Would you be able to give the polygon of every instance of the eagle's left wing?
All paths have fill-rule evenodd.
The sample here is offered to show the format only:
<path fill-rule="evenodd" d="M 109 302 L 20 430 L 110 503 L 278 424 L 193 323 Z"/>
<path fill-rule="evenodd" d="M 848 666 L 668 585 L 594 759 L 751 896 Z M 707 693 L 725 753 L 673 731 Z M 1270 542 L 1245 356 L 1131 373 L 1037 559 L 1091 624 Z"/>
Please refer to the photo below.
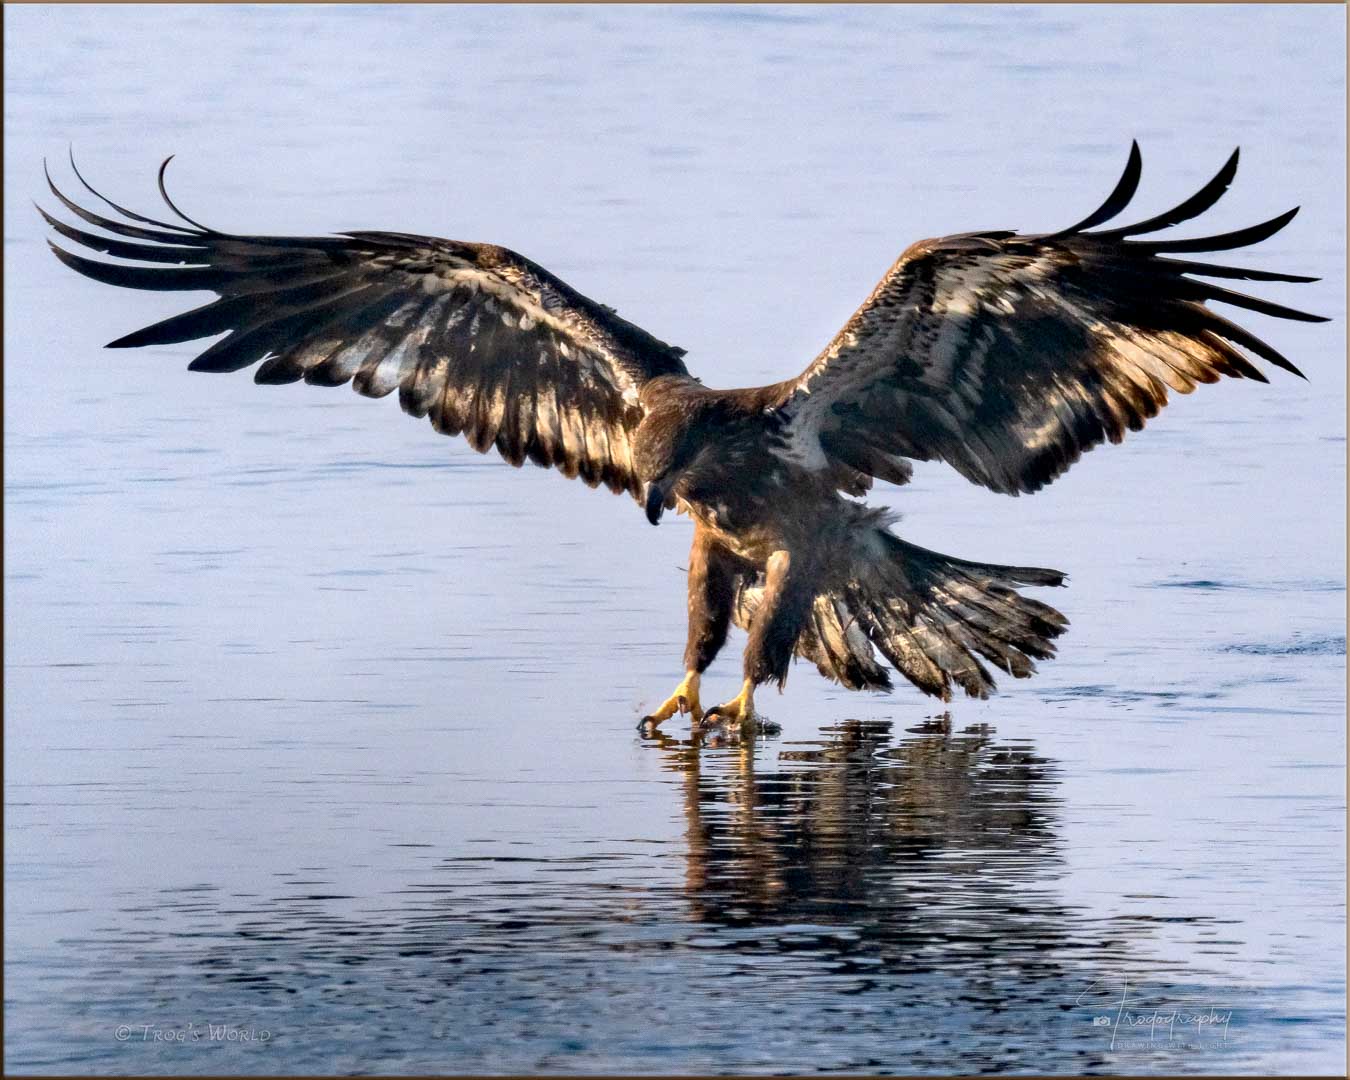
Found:
<path fill-rule="evenodd" d="M 920 242 L 909 248 L 827 348 L 799 378 L 783 385 L 777 411 L 782 452 L 822 472 L 838 473 L 840 466 L 901 483 L 910 475 L 907 459 L 947 461 L 970 480 L 1004 494 L 1032 493 L 1054 480 L 1085 452 L 1106 440 L 1119 443 L 1127 429 L 1138 430 L 1166 404 L 1168 389 L 1184 393 L 1224 375 L 1267 381 L 1245 353 L 1302 375 L 1280 352 L 1206 306 L 1212 300 L 1282 318 L 1313 321 L 1324 319 L 1220 287 L 1197 277 L 1306 282 L 1311 278 L 1167 258 L 1163 254 L 1228 250 L 1265 240 L 1290 221 L 1296 210 L 1237 232 L 1200 239 L 1131 240 L 1197 216 L 1216 202 L 1236 175 L 1237 152 L 1207 186 L 1177 207 L 1131 227 L 1088 232 L 1122 211 L 1137 187 L 1141 160 L 1135 144 L 1120 182 L 1102 207 L 1074 227 L 1055 234 L 1020 236 L 1012 232 L 973 233 Z"/>

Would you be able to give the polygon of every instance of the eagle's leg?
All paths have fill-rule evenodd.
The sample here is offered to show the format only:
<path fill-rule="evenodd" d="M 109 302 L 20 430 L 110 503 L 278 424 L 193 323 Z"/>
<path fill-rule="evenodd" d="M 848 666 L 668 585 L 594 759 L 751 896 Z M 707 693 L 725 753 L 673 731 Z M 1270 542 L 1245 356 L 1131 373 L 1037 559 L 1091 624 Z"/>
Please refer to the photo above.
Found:
<path fill-rule="evenodd" d="M 669 698 L 651 714 L 643 718 L 642 727 L 655 727 L 678 712 L 690 714 L 695 724 L 703 718 L 699 694 L 701 675 L 711 663 L 725 642 L 731 620 L 735 596 L 737 573 L 744 570 L 739 559 L 716 541 L 708 530 L 696 525 L 689 561 L 688 578 L 688 636 L 684 657 L 685 677 Z"/>
<path fill-rule="evenodd" d="M 699 697 L 700 675 L 698 671 L 690 669 L 671 695 L 666 701 L 650 714 L 644 717 L 640 726 L 654 728 L 677 713 L 690 713 L 695 724 L 701 719 L 703 714 Z"/>
<path fill-rule="evenodd" d="M 809 615 L 814 597 L 809 573 L 794 567 L 792 558 L 786 550 L 778 550 L 770 557 L 766 566 L 763 597 L 749 627 L 749 638 L 744 655 L 744 682 L 740 694 L 730 701 L 709 710 L 706 717 L 740 723 L 743 728 L 763 723 L 754 708 L 754 689 L 761 684 L 775 680 L 782 687 L 802 628 Z"/>

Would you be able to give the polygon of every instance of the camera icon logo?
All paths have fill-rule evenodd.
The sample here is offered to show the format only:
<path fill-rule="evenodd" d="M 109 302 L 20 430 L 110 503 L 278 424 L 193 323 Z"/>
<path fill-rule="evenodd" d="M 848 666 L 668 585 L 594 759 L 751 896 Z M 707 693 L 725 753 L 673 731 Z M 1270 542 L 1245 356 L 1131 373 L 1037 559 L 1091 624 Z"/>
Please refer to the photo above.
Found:
<path fill-rule="evenodd" d="M 1108 1016 L 1098 1016 L 1093 1019 L 1093 1026 L 1102 1027 L 1110 1026 L 1111 1022 L 1111 1018 Z"/>

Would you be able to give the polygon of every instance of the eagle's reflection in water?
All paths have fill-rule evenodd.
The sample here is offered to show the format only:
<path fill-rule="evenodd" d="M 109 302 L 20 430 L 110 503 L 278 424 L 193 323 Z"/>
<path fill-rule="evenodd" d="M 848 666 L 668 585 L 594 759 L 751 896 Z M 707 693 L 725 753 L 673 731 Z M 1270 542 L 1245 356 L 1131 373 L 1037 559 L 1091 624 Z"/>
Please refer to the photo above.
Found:
<path fill-rule="evenodd" d="M 1060 863 L 1056 833 L 1056 767 L 1025 742 L 1000 742 L 987 725 L 953 731 L 946 713 L 895 736 L 890 722 L 850 721 L 824 729 L 820 741 L 782 747 L 770 768 L 758 760 L 765 745 L 752 742 L 709 749 L 696 739 L 652 739 L 682 780 L 687 836 L 686 895 L 693 919 L 726 928 L 791 927 L 795 931 L 777 939 L 785 947 L 811 947 L 810 925 L 829 933 L 833 949 L 852 941 L 846 952 L 880 970 L 918 971 L 951 965 L 961 954 L 978 953 L 988 962 L 1006 968 L 1042 967 L 1048 954 L 1072 945 L 1072 914 L 1061 906 L 1052 889 Z M 1110 944 L 1093 935 L 1094 952 Z"/>

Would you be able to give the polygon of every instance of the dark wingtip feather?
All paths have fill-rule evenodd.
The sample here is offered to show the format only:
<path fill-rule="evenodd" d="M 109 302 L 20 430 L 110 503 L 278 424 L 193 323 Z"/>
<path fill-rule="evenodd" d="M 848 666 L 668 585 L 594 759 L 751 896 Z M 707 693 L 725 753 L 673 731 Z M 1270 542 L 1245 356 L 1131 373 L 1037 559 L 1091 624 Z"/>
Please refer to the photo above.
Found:
<path fill-rule="evenodd" d="M 1196 193 L 1171 209 L 1131 226 L 1127 226 L 1094 234 L 1103 238 L 1117 238 L 1154 232 L 1180 223 L 1198 216 L 1213 206 L 1228 189 L 1236 175 L 1240 151 L 1236 148 L 1217 174 Z"/>
<path fill-rule="evenodd" d="M 1300 207 L 1296 207 L 1262 223 L 1224 234 L 1183 240 L 1123 241 L 1127 246 L 1133 249 L 1148 252 L 1200 252 L 1229 250 L 1258 243 L 1274 235 L 1287 226 L 1299 212 Z"/>
<path fill-rule="evenodd" d="M 1171 273 L 1196 275 L 1203 277 L 1213 277 L 1260 281 L 1274 281 L 1296 283 L 1312 283 L 1322 280 L 1318 277 L 1285 273 L 1181 260 L 1173 260 L 1159 257 L 1154 260 L 1154 265 Z"/>
<path fill-rule="evenodd" d="M 1295 321 L 1318 323 L 1330 321 L 1328 317 L 1313 314 L 1262 299 L 1235 292 L 1206 282 L 1195 282 L 1186 291 L 1210 301 L 1224 303 L 1274 317 Z"/>
<path fill-rule="evenodd" d="M 1210 308 L 1196 304 L 1190 305 L 1202 328 L 1240 346 L 1280 368 L 1306 380 L 1307 376 L 1283 354 L 1243 327 L 1225 318 Z"/>
<path fill-rule="evenodd" d="M 1307 376 L 1293 363 L 1286 360 L 1286 363 L 1280 365 L 1283 369 L 1305 381 L 1309 381 Z"/>
<path fill-rule="evenodd" d="M 112 201 L 92 186 L 83 176 L 75 162 L 72 149 L 70 163 L 73 173 L 84 188 L 101 201 L 118 213 L 129 220 L 172 230 L 177 233 L 186 233 L 191 234 L 196 230 L 186 229 L 182 226 L 166 222 L 137 213 Z M 54 193 L 65 202 L 66 200 L 53 187 Z"/>
<path fill-rule="evenodd" d="M 191 263 L 204 264 L 207 260 L 204 247 L 200 245 L 184 246 L 164 244 L 147 245 L 131 243 L 93 234 L 70 226 L 49 214 L 39 205 L 35 203 L 37 211 L 49 227 L 59 235 L 91 250 L 118 258 L 182 265 Z"/>
<path fill-rule="evenodd" d="M 164 202 L 179 218 L 205 233 L 215 234 L 215 230 L 201 224 L 182 212 L 168 195 L 165 183 L 165 176 L 167 168 L 176 155 L 170 154 L 162 163 L 158 171 L 157 182 L 159 191 Z"/>
<path fill-rule="evenodd" d="M 117 235 L 149 240 L 165 244 L 189 244 L 201 235 L 175 226 L 167 226 L 172 232 L 156 231 L 105 218 L 85 209 L 65 195 L 55 184 L 44 159 L 44 174 L 50 191 L 54 198 L 70 212 L 83 221 Z"/>
<path fill-rule="evenodd" d="M 1092 213 L 1074 225 L 1055 234 L 1054 237 L 1062 237 L 1078 233 L 1107 221 L 1119 214 L 1129 203 L 1137 190 L 1142 170 L 1142 159 L 1137 140 L 1132 140 L 1130 153 L 1124 170 L 1114 189 L 1104 202 Z"/>
<path fill-rule="evenodd" d="M 103 262 L 82 257 L 65 250 L 48 239 L 49 246 L 58 259 L 77 272 L 94 280 L 120 287 L 159 291 L 219 291 L 221 285 L 238 275 L 209 266 L 169 266 L 145 267 Z"/>
<path fill-rule="evenodd" d="M 172 344 L 195 340 L 235 328 L 239 321 L 237 304 L 222 300 L 217 300 L 200 307 L 135 331 L 108 343 L 106 348 L 136 348 L 148 345 Z"/>
<path fill-rule="evenodd" d="M 63 263 L 81 275 L 103 283 L 116 285 L 125 283 L 121 280 L 124 270 L 123 266 L 88 259 L 65 250 L 49 239 L 47 243 L 53 254 Z"/>
<path fill-rule="evenodd" d="M 48 246 L 56 257 L 68 266 L 79 271 L 80 269 L 76 263 L 77 257 L 61 248 L 51 240 L 47 240 Z"/>

